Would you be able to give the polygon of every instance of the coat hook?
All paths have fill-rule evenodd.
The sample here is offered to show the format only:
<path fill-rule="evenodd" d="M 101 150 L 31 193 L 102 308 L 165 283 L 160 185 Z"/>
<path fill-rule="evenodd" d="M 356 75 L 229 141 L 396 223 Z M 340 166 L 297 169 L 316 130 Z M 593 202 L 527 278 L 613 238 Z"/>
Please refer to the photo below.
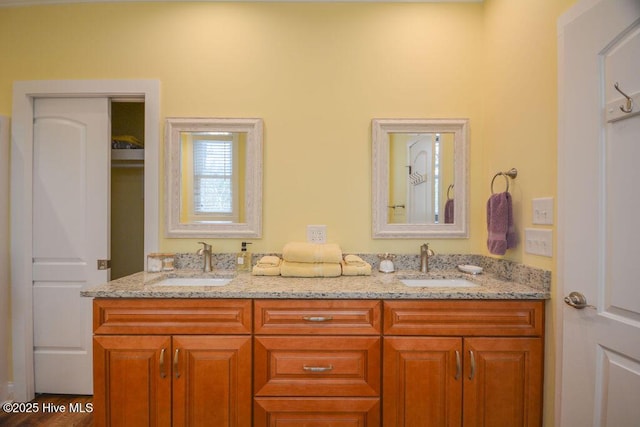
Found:
<path fill-rule="evenodd" d="M 633 101 L 631 97 L 630 97 L 622 91 L 619 87 L 618 82 L 614 83 L 614 88 L 626 98 L 626 105 L 624 106 L 620 106 L 620 110 L 626 113 L 631 113 L 633 110 L 633 106 L 632 108 Z"/>

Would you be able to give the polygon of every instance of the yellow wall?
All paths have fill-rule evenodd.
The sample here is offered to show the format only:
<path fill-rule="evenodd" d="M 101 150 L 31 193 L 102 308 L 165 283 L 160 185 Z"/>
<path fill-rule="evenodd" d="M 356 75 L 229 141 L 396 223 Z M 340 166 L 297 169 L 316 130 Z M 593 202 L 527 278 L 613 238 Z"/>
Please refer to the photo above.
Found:
<path fill-rule="evenodd" d="M 525 227 L 552 229 L 555 234 L 555 226 L 532 225 L 532 198 L 553 197 L 556 206 L 557 114 L 557 18 L 573 4 L 575 0 L 544 1 L 536 0 L 486 0 L 484 14 L 485 18 L 484 97 L 483 137 L 486 143 L 482 158 L 482 181 L 489 184 L 495 172 L 517 167 L 519 175 L 510 185 L 514 203 L 514 219 L 522 243 Z M 521 244 L 507 254 L 508 258 L 529 265 L 552 270 L 552 298 L 547 305 L 546 316 L 544 426 L 553 426 L 555 406 L 555 344 L 559 328 L 552 308 L 562 297 L 555 294 L 555 259 L 525 253 Z M 490 185 L 485 185 L 482 190 L 487 198 L 490 193 Z M 496 179 L 496 191 L 500 183 L 504 189 L 504 179 Z"/>
<path fill-rule="evenodd" d="M 489 184 L 494 173 L 516 166 L 521 174 L 512 184 L 517 228 L 523 241 L 523 228 L 531 226 L 531 198 L 555 196 L 556 80 L 556 18 L 574 0 L 487 0 L 483 3 L 454 4 L 292 3 L 152 3 L 78 4 L 0 9 L 0 51 L 4 60 L 0 72 L 0 113 L 10 114 L 12 81 L 36 79 L 152 78 L 161 81 L 161 120 L 169 116 L 262 117 L 265 124 L 263 238 L 254 241 L 253 252 L 278 251 L 289 240 L 304 239 L 306 224 L 327 224 L 329 241 L 340 243 L 345 251 L 416 253 L 422 240 L 371 240 L 371 147 L 370 123 L 372 118 L 427 117 L 470 117 L 471 163 L 470 174 L 471 214 L 470 239 L 431 241 L 433 249 L 441 253 L 486 253 L 485 202 L 490 193 Z M 522 243 L 505 257 L 531 265 L 553 270 L 553 259 L 525 254 Z M 196 239 L 161 239 L 161 251 L 190 251 L 197 247 Z M 217 251 L 236 252 L 239 240 L 213 241 Z"/>
<path fill-rule="evenodd" d="M 480 165 L 482 151 L 482 73 L 483 8 L 481 4 L 432 4 L 162 3 L 81 4 L 0 9 L 0 35 L 3 64 L 0 75 L 0 112 L 10 112 L 11 84 L 16 79 L 153 78 L 161 80 L 161 119 L 171 116 L 260 117 L 265 122 L 263 238 L 253 241 L 253 252 L 279 251 L 288 240 L 305 239 L 307 224 L 327 224 L 329 241 L 340 243 L 345 251 L 417 253 L 420 241 L 371 239 L 371 118 L 412 117 L 468 117 L 471 121 L 472 164 Z M 431 242 L 434 249 L 441 253 L 478 251 L 484 231 L 478 218 L 469 240 Z M 191 251 L 197 249 L 196 239 L 161 239 L 161 251 Z M 239 250 L 238 239 L 212 242 L 217 251 L 230 252 Z M 472 166 L 472 181 L 479 182 L 481 169 Z M 480 193 L 474 197 L 472 209 L 482 209 Z"/>

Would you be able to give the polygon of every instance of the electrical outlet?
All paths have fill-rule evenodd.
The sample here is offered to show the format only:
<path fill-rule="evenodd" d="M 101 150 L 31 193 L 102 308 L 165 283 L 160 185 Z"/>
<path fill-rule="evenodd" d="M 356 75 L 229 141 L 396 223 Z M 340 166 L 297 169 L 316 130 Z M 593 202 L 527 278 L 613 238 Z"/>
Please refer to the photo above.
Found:
<path fill-rule="evenodd" d="M 327 225 L 307 225 L 307 242 L 322 244 L 320 243 L 326 243 L 327 229 Z"/>
<path fill-rule="evenodd" d="M 552 230 L 527 228 L 525 231 L 525 251 L 528 253 L 551 257 L 552 255 Z"/>
<path fill-rule="evenodd" d="M 549 197 L 547 198 L 541 198 L 533 199 L 532 203 L 533 211 L 533 224 L 537 224 L 552 225 L 553 223 L 554 209 L 553 198 Z"/>

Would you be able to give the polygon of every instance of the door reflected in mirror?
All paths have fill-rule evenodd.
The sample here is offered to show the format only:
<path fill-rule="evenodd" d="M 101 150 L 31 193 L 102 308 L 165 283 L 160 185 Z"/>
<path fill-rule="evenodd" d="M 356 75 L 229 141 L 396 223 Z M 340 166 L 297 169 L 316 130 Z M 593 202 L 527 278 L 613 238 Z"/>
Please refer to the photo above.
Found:
<path fill-rule="evenodd" d="M 262 186 L 262 123 L 260 119 L 225 119 L 205 118 L 201 119 L 171 118 L 167 120 L 166 141 L 167 194 L 165 198 L 167 219 L 166 233 L 168 237 L 261 237 Z"/>
<path fill-rule="evenodd" d="M 468 149 L 468 119 L 374 119 L 372 123 L 373 162 L 372 205 L 374 238 L 408 238 L 439 237 L 462 238 L 468 237 L 467 153 Z"/>
<path fill-rule="evenodd" d="M 390 150 L 389 219 L 389 223 L 398 224 L 406 223 L 415 224 L 429 224 L 454 223 L 455 217 L 454 193 L 455 183 L 454 167 L 455 151 L 454 140 L 455 134 L 450 132 L 438 133 L 404 133 L 394 132 L 389 134 Z"/>

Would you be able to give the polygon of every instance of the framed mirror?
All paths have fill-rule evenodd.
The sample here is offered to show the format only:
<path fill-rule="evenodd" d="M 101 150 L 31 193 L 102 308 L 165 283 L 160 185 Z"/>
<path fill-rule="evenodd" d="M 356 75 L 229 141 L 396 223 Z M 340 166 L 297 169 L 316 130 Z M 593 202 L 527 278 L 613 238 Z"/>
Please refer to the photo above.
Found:
<path fill-rule="evenodd" d="M 373 119 L 372 124 L 372 179 L 372 190 L 373 238 L 468 238 L 468 119 Z"/>
<path fill-rule="evenodd" d="M 261 119 L 179 118 L 168 118 L 166 122 L 165 141 L 166 192 L 165 196 L 166 230 L 167 237 L 211 237 L 215 238 L 234 237 L 258 238 L 262 233 L 262 163 L 263 127 Z"/>

